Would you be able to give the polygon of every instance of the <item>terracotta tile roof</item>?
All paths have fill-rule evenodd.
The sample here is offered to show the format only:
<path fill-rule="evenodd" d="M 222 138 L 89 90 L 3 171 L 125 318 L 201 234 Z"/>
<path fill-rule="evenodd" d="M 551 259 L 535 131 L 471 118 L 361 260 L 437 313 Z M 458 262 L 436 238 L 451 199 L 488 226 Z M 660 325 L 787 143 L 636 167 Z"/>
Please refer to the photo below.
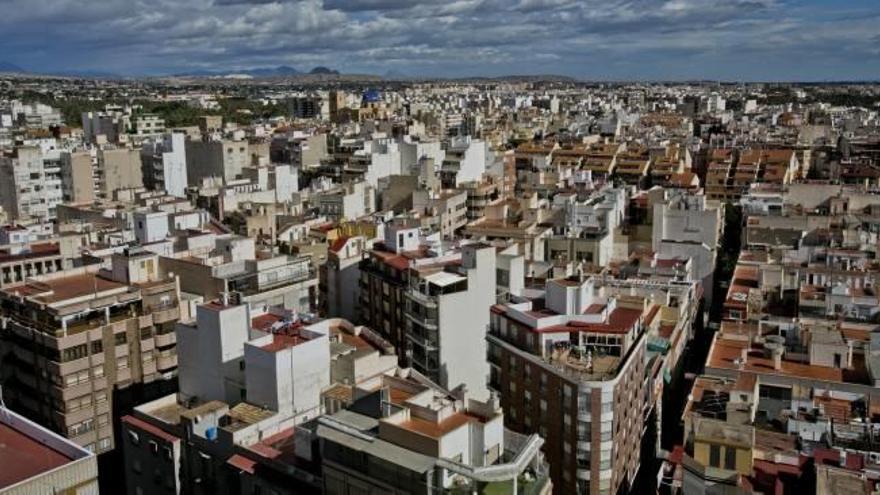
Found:
<path fill-rule="evenodd" d="M 744 371 L 762 374 L 773 374 L 790 376 L 807 379 L 815 379 L 833 382 L 843 382 L 843 377 L 842 369 L 812 365 L 796 362 L 783 360 L 780 370 L 775 369 L 773 359 L 764 357 L 763 350 L 755 350 L 749 347 L 749 342 L 729 340 L 722 337 L 717 339 L 712 347 L 707 360 L 707 367 L 734 370 L 740 369 Z M 745 362 L 741 368 L 734 362 L 742 357 L 742 350 L 749 348 L 749 353 Z"/>
<path fill-rule="evenodd" d="M 334 240 L 328 249 L 333 252 L 338 252 L 344 247 L 346 243 L 350 238 L 346 236 L 341 236 Z"/>

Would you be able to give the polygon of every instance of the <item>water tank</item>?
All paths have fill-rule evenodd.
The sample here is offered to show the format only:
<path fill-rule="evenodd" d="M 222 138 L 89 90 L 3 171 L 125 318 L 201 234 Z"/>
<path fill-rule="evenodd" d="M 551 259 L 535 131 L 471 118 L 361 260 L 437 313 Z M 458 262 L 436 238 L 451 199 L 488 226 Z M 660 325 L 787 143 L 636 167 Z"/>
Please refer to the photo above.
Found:
<path fill-rule="evenodd" d="M 206 429 L 205 436 L 208 440 L 213 441 L 217 440 L 217 427 L 210 427 Z"/>

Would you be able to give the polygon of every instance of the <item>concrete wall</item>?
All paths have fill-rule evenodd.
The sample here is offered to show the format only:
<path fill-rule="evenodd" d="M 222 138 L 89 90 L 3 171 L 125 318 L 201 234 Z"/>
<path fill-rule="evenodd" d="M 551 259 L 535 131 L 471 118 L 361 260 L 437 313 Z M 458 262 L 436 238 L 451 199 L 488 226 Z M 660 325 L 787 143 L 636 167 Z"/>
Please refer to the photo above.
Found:
<path fill-rule="evenodd" d="M 95 185 L 93 175 L 92 157 L 90 153 L 86 151 L 62 153 L 62 189 L 65 201 L 77 203 L 88 203 L 95 201 Z"/>
<path fill-rule="evenodd" d="M 143 187 L 143 176 L 141 156 L 139 150 L 123 148 L 113 150 L 107 149 L 98 151 L 98 167 L 104 172 L 104 183 L 101 192 L 105 197 L 111 198 L 114 191 L 121 189 L 138 188 Z"/>
<path fill-rule="evenodd" d="M 180 391 L 182 398 L 197 397 L 201 400 L 218 400 L 230 403 L 237 403 L 242 399 L 235 389 L 236 384 L 244 384 L 243 371 L 240 364 L 244 354 L 244 345 L 247 341 L 250 327 L 247 306 L 241 305 L 221 308 L 201 306 L 197 309 L 196 326 L 178 324 L 177 329 L 178 355 L 186 357 L 179 360 Z"/>

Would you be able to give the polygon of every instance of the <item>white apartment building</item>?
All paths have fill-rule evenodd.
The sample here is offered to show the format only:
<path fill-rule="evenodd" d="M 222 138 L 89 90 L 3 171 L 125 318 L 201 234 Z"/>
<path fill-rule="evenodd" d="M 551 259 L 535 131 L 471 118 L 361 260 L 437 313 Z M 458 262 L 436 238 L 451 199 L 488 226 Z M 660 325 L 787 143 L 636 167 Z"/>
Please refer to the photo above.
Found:
<path fill-rule="evenodd" d="M 444 187 L 457 187 L 463 183 L 473 181 L 480 181 L 490 160 L 491 153 L 486 142 L 478 139 L 474 139 L 470 136 L 458 136 L 451 139 L 445 151 L 445 155 L 440 162 L 434 163 L 442 163 L 441 176 Z"/>
<path fill-rule="evenodd" d="M 144 185 L 151 190 L 163 190 L 172 196 L 185 197 L 185 193 L 188 186 L 187 165 L 187 157 L 184 133 L 172 133 L 165 135 L 163 139 L 144 143 L 142 150 L 143 171 Z"/>
<path fill-rule="evenodd" d="M 7 153 L 0 155 L 0 174 L 4 178 L 0 183 L 0 204 L 11 220 L 28 221 L 48 221 L 56 218 L 56 208 L 63 200 L 60 153 L 56 150 L 45 149 L 39 146 L 20 146 Z"/>
<path fill-rule="evenodd" d="M 318 194 L 314 201 L 318 209 L 318 214 L 334 220 L 353 220 L 375 212 L 376 196 L 376 188 L 365 181 L 350 183 Z"/>
<path fill-rule="evenodd" d="M 486 244 L 476 243 L 462 246 L 460 256 L 429 258 L 412 261 L 409 285 L 405 293 L 404 315 L 406 319 L 406 357 L 413 368 L 445 388 L 453 389 L 463 384 L 472 397 L 483 399 L 489 396 L 486 381 L 489 371 L 486 359 L 486 345 L 485 338 L 489 322 L 489 308 L 496 303 L 496 249 Z"/>
<path fill-rule="evenodd" d="M 708 203 L 704 194 L 694 194 L 672 189 L 663 191 L 663 199 L 654 203 L 653 208 L 652 245 L 653 251 L 663 257 L 693 260 L 694 277 L 702 282 L 706 300 L 711 303 L 717 249 L 719 245 L 723 226 L 722 209 L 719 205 Z"/>

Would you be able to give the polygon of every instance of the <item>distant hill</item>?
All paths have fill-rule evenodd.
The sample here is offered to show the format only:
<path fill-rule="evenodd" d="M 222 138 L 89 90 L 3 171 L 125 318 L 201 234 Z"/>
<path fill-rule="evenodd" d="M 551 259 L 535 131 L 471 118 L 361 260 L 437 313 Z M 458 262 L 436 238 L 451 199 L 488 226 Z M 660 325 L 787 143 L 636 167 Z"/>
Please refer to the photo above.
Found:
<path fill-rule="evenodd" d="M 317 75 L 339 75 L 340 73 L 339 71 L 328 68 L 323 66 L 319 66 L 312 69 L 308 74 Z"/>
<path fill-rule="evenodd" d="M 298 75 L 302 73 L 298 70 L 289 66 L 276 66 L 278 67 L 264 68 L 259 68 L 242 71 L 241 72 L 256 77 L 276 77 Z"/>
<path fill-rule="evenodd" d="M 60 69 L 49 71 L 33 71 L 11 63 L 7 61 L 0 61 L 0 73 L 12 74 L 16 74 L 29 77 L 44 78 L 73 78 L 96 79 L 119 79 L 122 77 L 117 74 L 103 71 L 93 70 L 74 70 L 76 69 L 64 70 Z"/>
<path fill-rule="evenodd" d="M 248 69 L 238 69 L 220 70 L 216 69 L 210 70 L 201 70 L 175 74 L 174 77 L 222 77 L 230 74 L 251 76 L 256 78 L 269 77 L 277 77 L 292 76 L 302 74 L 296 68 L 282 65 L 283 66 L 254 68 Z"/>
<path fill-rule="evenodd" d="M 23 73 L 27 72 L 21 67 L 11 63 L 7 61 L 0 61 L 0 73 Z"/>

